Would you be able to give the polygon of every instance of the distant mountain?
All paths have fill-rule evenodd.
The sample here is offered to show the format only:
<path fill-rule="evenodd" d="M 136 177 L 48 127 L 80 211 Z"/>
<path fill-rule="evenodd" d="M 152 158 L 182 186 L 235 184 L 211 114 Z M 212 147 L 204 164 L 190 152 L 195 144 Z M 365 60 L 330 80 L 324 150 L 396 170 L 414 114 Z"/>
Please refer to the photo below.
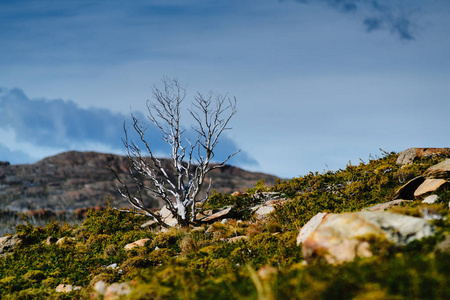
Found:
<path fill-rule="evenodd" d="M 129 162 L 125 156 L 92 152 L 80 152 L 72 151 L 46 158 L 34 164 L 12 165 L 6 162 L 0 162 L 0 210 L 20 211 L 44 209 L 50 209 L 54 211 L 72 211 L 76 209 L 99 206 L 106 206 L 108 196 L 113 205 L 119 207 L 129 206 L 127 201 L 119 195 L 116 189 L 117 184 L 115 176 L 109 168 L 111 165 L 123 181 L 132 186 L 133 181 L 129 174 Z M 227 166 L 210 172 L 209 176 L 212 180 L 212 188 L 223 193 L 228 193 L 236 191 L 243 191 L 247 188 L 252 188 L 258 180 L 264 179 L 269 186 L 275 183 L 276 177 L 266 174 L 249 172 L 233 166 Z M 151 207 L 158 207 L 162 204 L 157 200 L 147 195 Z M 162 160 L 165 165 L 169 166 L 169 160 Z"/>

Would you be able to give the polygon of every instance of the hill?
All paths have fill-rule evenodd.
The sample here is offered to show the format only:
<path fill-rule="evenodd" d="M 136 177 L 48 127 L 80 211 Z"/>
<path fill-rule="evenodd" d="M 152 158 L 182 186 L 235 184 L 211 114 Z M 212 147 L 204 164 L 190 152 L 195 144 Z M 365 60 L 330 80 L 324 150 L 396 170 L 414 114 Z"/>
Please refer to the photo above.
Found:
<path fill-rule="evenodd" d="M 46 209 L 54 211 L 73 211 L 77 209 L 100 206 L 106 206 L 106 200 L 108 196 L 111 203 L 118 207 L 128 206 L 126 199 L 122 198 L 116 190 L 116 179 L 109 166 L 113 168 L 124 182 L 132 186 L 132 178 L 128 176 L 129 168 L 128 159 L 123 156 L 93 152 L 81 152 L 71 151 L 43 159 L 33 164 L 11 165 L 6 162 L 0 163 L 0 209 L 11 211 L 39 210 Z M 249 172 L 233 166 L 227 166 L 223 168 L 214 170 L 209 174 L 212 181 L 212 188 L 219 192 L 226 193 L 237 191 L 243 191 L 254 186 L 256 182 L 262 179 L 269 185 L 275 184 L 276 177 L 266 174 Z M 160 205 L 157 200 L 147 195 L 151 204 L 157 209 Z M 168 165 L 169 161 L 162 159 L 163 164 Z"/>

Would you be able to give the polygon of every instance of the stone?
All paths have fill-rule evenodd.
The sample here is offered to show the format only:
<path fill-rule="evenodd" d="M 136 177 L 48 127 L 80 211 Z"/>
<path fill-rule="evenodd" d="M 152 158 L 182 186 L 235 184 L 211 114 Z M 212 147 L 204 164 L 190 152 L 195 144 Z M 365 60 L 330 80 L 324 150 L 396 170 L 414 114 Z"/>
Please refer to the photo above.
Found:
<path fill-rule="evenodd" d="M 80 290 L 81 288 L 81 286 L 75 286 L 68 284 L 60 284 L 56 287 L 55 291 L 61 293 L 69 293 L 76 290 Z"/>
<path fill-rule="evenodd" d="M 426 180 L 423 176 L 419 176 L 412 179 L 405 184 L 396 191 L 393 197 L 393 199 L 407 199 L 411 200 L 414 199 L 414 193 L 419 186 Z"/>
<path fill-rule="evenodd" d="M 146 222 L 139 227 L 144 228 L 146 228 L 151 229 L 149 228 L 154 228 L 158 227 L 158 222 L 154 220 L 150 220 Z"/>
<path fill-rule="evenodd" d="M 450 184 L 444 179 L 426 179 L 416 190 L 413 195 L 416 197 L 423 195 L 427 193 L 436 191 L 442 187 L 447 186 Z"/>
<path fill-rule="evenodd" d="M 56 243 L 57 241 L 57 239 L 51 236 L 50 236 L 46 239 L 45 244 L 46 245 L 51 245 Z"/>
<path fill-rule="evenodd" d="M 104 300 L 117 300 L 127 295 L 131 292 L 130 284 L 129 282 L 126 282 L 122 283 L 114 283 L 106 287 L 104 294 Z"/>
<path fill-rule="evenodd" d="M 224 219 L 225 218 L 229 218 L 234 216 L 234 211 L 233 206 L 230 206 L 222 210 L 207 217 L 202 219 L 201 221 L 204 222 L 213 222 Z"/>
<path fill-rule="evenodd" d="M 440 163 L 433 166 L 432 166 L 425 171 L 423 175 L 425 178 L 442 179 L 450 179 L 450 159 L 446 159 Z"/>
<path fill-rule="evenodd" d="M 430 195 L 423 200 L 422 203 L 428 204 L 432 204 L 436 203 L 439 199 L 439 196 L 435 194 L 431 195 Z"/>
<path fill-rule="evenodd" d="M 318 228 L 324 218 L 329 213 L 325 213 L 321 212 L 323 213 L 318 213 L 307 222 L 300 230 L 299 234 L 297 238 L 297 245 L 299 245 L 305 241 L 311 234 L 313 232 Z"/>
<path fill-rule="evenodd" d="M 197 213 L 196 218 L 196 219 L 200 221 L 205 218 L 211 216 L 213 213 L 214 215 L 214 210 L 203 210 L 205 211 L 201 211 Z"/>
<path fill-rule="evenodd" d="M 401 205 L 401 203 L 403 203 L 414 202 L 411 200 L 398 199 L 379 204 L 366 208 L 363 209 L 363 211 L 385 211 L 393 207 Z"/>
<path fill-rule="evenodd" d="M 128 251 L 136 247 L 143 247 L 147 241 L 151 241 L 150 240 L 149 238 L 145 238 L 136 241 L 132 243 L 130 243 L 124 246 L 124 248 L 127 252 Z"/>
<path fill-rule="evenodd" d="M 173 218 L 174 217 L 172 213 L 167 207 L 165 204 L 160 210 L 159 213 L 162 219 L 164 220 L 169 218 Z"/>
<path fill-rule="evenodd" d="M 437 244 L 435 247 L 436 250 L 440 252 L 445 252 L 450 253 L 450 234 L 447 234 L 445 237 L 445 239 Z"/>
<path fill-rule="evenodd" d="M 104 295 L 104 294 L 106 290 L 107 285 L 106 284 L 104 281 L 100 280 L 101 281 L 97 281 L 94 285 L 93 288 L 98 294 L 103 295 Z"/>
<path fill-rule="evenodd" d="M 264 203 L 263 204 L 252 207 L 251 210 L 255 212 L 257 219 L 262 219 L 266 217 L 275 210 L 276 206 L 281 205 L 282 205 L 288 200 L 284 199 L 271 199 L 273 200 L 269 200 Z"/>
<path fill-rule="evenodd" d="M 414 240 L 420 239 L 434 234 L 435 230 L 434 226 L 429 223 L 424 219 L 387 212 L 365 212 L 334 214 L 328 214 L 315 231 L 310 234 L 302 244 L 302 250 L 304 258 L 308 261 L 315 257 L 323 257 L 329 264 L 336 264 L 351 261 L 356 257 L 370 257 L 372 254 L 370 250 L 370 244 L 366 238 L 372 238 L 374 237 L 385 238 L 391 242 L 396 246 L 403 246 Z"/>
<path fill-rule="evenodd" d="M 55 244 L 58 245 L 62 245 L 70 241 L 74 241 L 76 239 L 73 237 L 63 237 L 59 239 L 58 239 Z"/>
<path fill-rule="evenodd" d="M 450 156 L 450 148 L 410 148 L 401 152 L 398 157 L 396 163 L 399 165 L 407 165 L 413 163 L 413 161 L 417 158 L 428 156 L 439 155 L 443 155 Z"/>
<path fill-rule="evenodd" d="M 244 240 L 248 238 L 247 236 L 237 236 L 235 237 L 230 238 L 229 237 L 228 242 L 234 243 L 233 242 L 241 241 L 239 240 Z"/>
<path fill-rule="evenodd" d="M 22 242 L 22 239 L 17 235 L 12 235 L 8 236 L 2 237 L 0 239 L 0 257 L 4 257 L 13 252 L 15 247 Z"/>

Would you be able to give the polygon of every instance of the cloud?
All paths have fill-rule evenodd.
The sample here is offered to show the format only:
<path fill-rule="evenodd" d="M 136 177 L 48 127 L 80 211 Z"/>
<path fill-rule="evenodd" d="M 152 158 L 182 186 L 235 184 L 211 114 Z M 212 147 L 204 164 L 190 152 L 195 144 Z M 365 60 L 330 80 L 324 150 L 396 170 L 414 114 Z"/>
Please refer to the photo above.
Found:
<path fill-rule="evenodd" d="M 412 21 L 407 17 L 405 12 L 395 3 L 397 1 L 357 0 L 318 0 L 314 1 L 310 0 L 295 0 L 295 2 L 305 4 L 324 3 L 343 13 L 348 13 L 368 15 L 369 16 L 364 17 L 362 23 L 368 33 L 378 30 L 389 30 L 392 34 L 396 35 L 403 40 L 413 40 L 415 39 L 413 31 L 414 25 Z"/>
<path fill-rule="evenodd" d="M 72 101 L 63 100 L 31 99 L 20 89 L 9 90 L 0 88 L 0 141 L 0 160 L 8 160 L 14 163 L 21 163 L 30 162 L 30 158 L 40 159 L 44 152 L 48 155 L 67 150 L 86 150 L 119 153 L 123 154 L 125 150 L 122 140 L 124 136 L 123 126 L 125 119 L 131 141 L 139 139 L 133 131 L 129 122 L 130 118 L 123 114 L 110 112 L 110 110 L 97 108 L 82 108 Z M 146 138 L 150 143 L 152 151 L 157 155 L 168 156 L 170 152 L 168 145 L 161 139 L 160 131 L 151 122 L 146 129 Z M 216 153 L 217 161 L 226 158 L 228 154 L 235 152 L 238 148 L 234 141 L 223 135 L 221 142 L 218 146 Z M 237 164 L 254 165 L 258 163 L 246 153 L 241 153 L 230 162 Z M 132 112 L 141 121 L 146 124 L 146 118 L 141 112 Z"/>

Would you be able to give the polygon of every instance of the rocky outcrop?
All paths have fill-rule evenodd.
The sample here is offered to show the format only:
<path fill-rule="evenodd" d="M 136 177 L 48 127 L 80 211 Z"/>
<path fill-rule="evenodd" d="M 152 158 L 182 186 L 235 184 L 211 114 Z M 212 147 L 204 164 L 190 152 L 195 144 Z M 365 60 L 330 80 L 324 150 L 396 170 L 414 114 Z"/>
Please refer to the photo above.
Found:
<path fill-rule="evenodd" d="M 308 261 L 316 257 L 323 257 L 328 263 L 335 264 L 351 261 L 357 257 L 368 257 L 373 255 L 370 249 L 370 241 L 374 239 L 380 240 L 386 239 L 397 246 L 403 246 L 414 240 L 420 239 L 434 234 L 435 228 L 424 219 L 386 212 L 359 212 L 357 213 L 329 214 L 323 217 L 318 217 L 317 223 L 322 219 L 318 227 L 308 237 L 303 233 L 302 237 L 298 237 L 298 243 L 302 242 L 302 250 L 304 258 Z"/>
<path fill-rule="evenodd" d="M 450 148 L 409 148 L 401 152 L 397 159 L 396 163 L 400 165 L 405 165 L 413 163 L 415 159 L 423 157 L 427 157 L 432 156 L 441 155 L 445 156 L 450 157 Z"/>

